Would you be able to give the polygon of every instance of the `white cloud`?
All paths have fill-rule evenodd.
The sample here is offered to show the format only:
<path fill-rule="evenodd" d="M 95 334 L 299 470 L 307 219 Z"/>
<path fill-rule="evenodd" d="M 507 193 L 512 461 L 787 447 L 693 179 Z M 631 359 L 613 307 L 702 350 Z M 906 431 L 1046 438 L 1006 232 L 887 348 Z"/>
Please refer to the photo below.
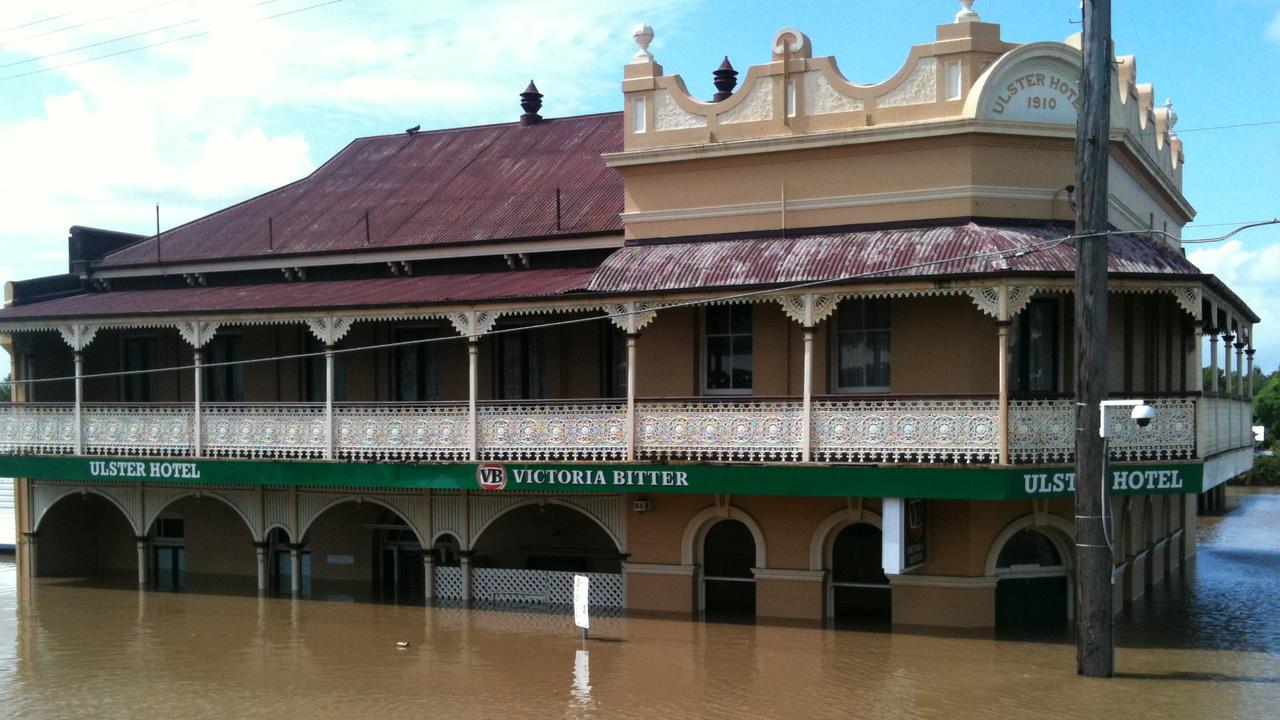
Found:
<path fill-rule="evenodd" d="M 183 0 L 77 29 L 31 37 L 42 32 L 140 7 L 130 0 L 68 0 L 46 3 L 0 3 L 0 29 L 48 16 L 71 12 L 66 19 L 0 33 L 0 66 L 0 83 L 0 97 L 43 97 L 43 103 L 15 120 L 13 106 L 0 107 L 0 175 L 0 255 L 6 259 L 0 280 L 64 272 L 67 229 L 76 224 L 150 233 L 154 202 L 161 202 L 163 227 L 173 226 L 303 176 L 326 158 L 313 155 L 317 134 L 328 131 L 326 149 L 362 133 L 335 125 L 349 118 L 384 132 L 413 124 L 436 127 L 516 119 L 517 95 L 531 76 L 547 96 L 544 115 L 573 115 L 618 92 L 622 66 L 632 52 L 628 29 L 641 18 L 667 27 L 692 4 L 675 0 L 653 0 L 643 6 L 580 0 L 497 0 L 490 2 L 388 0 L 375 4 L 350 1 L 266 21 L 269 15 L 314 4 L 305 0 L 281 0 L 256 7 L 252 0 Z M 212 34 L 14 80 L 11 75 L 65 64 L 146 43 L 156 43 L 208 29 Z M 31 62 L 21 61 L 195 18 L 204 20 L 136 39 Z"/>
<path fill-rule="evenodd" d="M 1277 11 L 1276 15 L 1268 25 L 1266 31 L 1266 36 L 1271 40 L 1280 43 L 1280 11 Z"/>
<path fill-rule="evenodd" d="M 1217 276 L 1256 312 L 1264 321 L 1255 327 L 1254 345 L 1257 349 L 1256 364 L 1269 372 L 1280 365 L 1280 317 L 1275 314 L 1280 308 L 1280 279 L 1275 272 L 1280 266 L 1280 241 L 1264 242 L 1251 241 L 1248 247 L 1241 240 L 1232 239 L 1218 246 L 1192 250 L 1188 254 L 1188 258 L 1203 271 Z"/>

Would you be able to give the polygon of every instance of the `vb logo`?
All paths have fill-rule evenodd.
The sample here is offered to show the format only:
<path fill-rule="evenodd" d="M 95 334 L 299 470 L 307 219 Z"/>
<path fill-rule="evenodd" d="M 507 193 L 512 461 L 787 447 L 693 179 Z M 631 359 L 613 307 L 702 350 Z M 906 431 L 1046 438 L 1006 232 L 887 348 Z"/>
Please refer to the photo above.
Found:
<path fill-rule="evenodd" d="M 502 464 L 494 463 L 481 464 L 477 468 L 477 481 L 480 489 L 487 490 L 502 490 L 506 484 L 506 477 L 505 468 Z"/>

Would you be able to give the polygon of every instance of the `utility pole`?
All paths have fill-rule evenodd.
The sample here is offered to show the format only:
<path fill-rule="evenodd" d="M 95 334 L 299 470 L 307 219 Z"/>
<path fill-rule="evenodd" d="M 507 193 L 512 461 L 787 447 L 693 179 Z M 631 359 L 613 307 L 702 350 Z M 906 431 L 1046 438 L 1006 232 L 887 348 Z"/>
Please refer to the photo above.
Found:
<path fill-rule="evenodd" d="M 1108 395 L 1108 299 L 1107 276 L 1108 246 L 1108 188 L 1111 68 L 1111 0 L 1083 0 L 1083 68 L 1080 81 L 1082 104 L 1077 123 L 1076 184 L 1079 195 L 1075 226 L 1077 259 L 1075 305 L 1076 353 L 1076 491 L 1075 495 L 1077 672 L 1088 677 L 1111 677 L 1114 672 L 1114 651 L 1112 601 L 1113 556 L 1105 531 L 1108 511 L 1105 489 L 1106 447 L 1100 432 L 1100 404 Z"/>

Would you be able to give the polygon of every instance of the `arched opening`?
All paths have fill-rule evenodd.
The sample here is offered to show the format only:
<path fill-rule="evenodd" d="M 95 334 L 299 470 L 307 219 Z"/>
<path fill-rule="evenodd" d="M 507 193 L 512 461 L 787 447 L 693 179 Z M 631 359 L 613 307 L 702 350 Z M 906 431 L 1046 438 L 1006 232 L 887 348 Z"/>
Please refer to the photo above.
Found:
<path fill-rule="evenodd" d="M 424 578 L 421 558 L 422 548 L 415 531 L 397 512 L 377 502 L 353 500 L 336 502 L 323 510 L 305 530 L 298 564 L 300 575 L 300 594 L 342 601 L 422 602 Z M 284 558 L 292 565 L 292 556 Z"/>
<path fill-rule="evenodd" d="M 572 602 L 573 574 L 589 574 L 592 578 L 590 597 L 593 605 L 621 607 L 621 552 L 613 537 L 593 518 L 577 508 L 550 502 L 537 502 L 514 507 L 484 527 L 472 546 L 473 599 L 483 602 L 509 602 L 566 605 Z"/>
<path fill-rule="evenodd" d="M 148 531 L 150 550 L 148 559 L 151 584 L 154 589 L 171 591 L 190 590 L 208 592 L 256 592 L 257 565 L 253 538 L 241 516 L 227 503 L 213 496 L 184 496 L 170 503 L 156 517 Z"/>
<path fill-rule="evenodd" d="M 88 577 L 116 582 L 136 582 L 138 563 L 134 529 L 122 511 L 113 503 L 95 492 L 68 494 L 49 507 L 39 522 L 36 549 L 36 569 L 39 576 Z"/>
<path fill-rule="evenodd" d="M 434 599 L 453 601 L 462 600 L 461 567 L 461 543 L 455 535 L 446 532 L 439 535 L 434 539 L 430 552 L 433 560 L 433 591 Z"/>
<path fill-rule="evenodd" d="M 996 627 L 1032 628 L 1062 626 L 1069 617 L 1069 588 L 1066 563 L 1062 552 L 1050 536 L 1036 528 L 1029 527 L 1018 530 L 1004 544 L 996 561 Z"/>
<path fill-rule="evenodd" d="M 707 529 L 702 544 L 702 609 L 709 615 L 755 615 L 756 591 L 753 571 L 757 554 L 754 535 L 744 522 L 733 519 L 723 519 L 716 522 Z"/>
<path fill-rule="evenodd" d="M 868 523 L 853 523 L 840 530 L 832 541 L 830 564 L 832 617 L 863 622 L 886 623 L 891 619 L 891 596 L 889 582 L 882 565 L 882 529 Z"/>
<path fill-rule="evenodd" d="M 286 529 L 278 526 L 272 528 L 267 535 L 266 548 L 269 565 L 268 571 L 270 590 L 278 594 L 288 594 L 292 593 L 294 567 L 292 559 L 291 540 Z M 299 594 L 304 597 L 311 596 L 311 554 L 305 547 L 298 551 Z"/>

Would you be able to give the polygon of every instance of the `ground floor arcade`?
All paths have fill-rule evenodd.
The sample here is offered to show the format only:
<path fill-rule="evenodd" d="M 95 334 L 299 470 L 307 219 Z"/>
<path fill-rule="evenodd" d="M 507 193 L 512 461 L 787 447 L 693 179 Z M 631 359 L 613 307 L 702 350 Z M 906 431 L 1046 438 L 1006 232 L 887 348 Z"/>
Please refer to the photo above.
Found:
<path fill-rule="evenodd" d="M 592 603 L 599 611 L 628 611 L 923 626 L 982 627 L 1063 623 L 1072 615 L 1072 503 L 1063 495 L 1006 499 L 848 497 L 675 492 L 536 492 L 517 487 L 466 490 L 103 482 L 49 478 L 18 481 L 20 560 L 33 576 L 82 576 L 113 573 L 157 590 L 282 593 L 327 600 L 568 604 L 575 573 L 592 577 Z M 1216 487 L 1199 496 L 1191 484 L 1185 493 L 1128 494 L 1112 496 L 1116 609 L 1144 595 L 1195 553 L 1194 521 L 1198 508 L 1213 508 Z"/>

